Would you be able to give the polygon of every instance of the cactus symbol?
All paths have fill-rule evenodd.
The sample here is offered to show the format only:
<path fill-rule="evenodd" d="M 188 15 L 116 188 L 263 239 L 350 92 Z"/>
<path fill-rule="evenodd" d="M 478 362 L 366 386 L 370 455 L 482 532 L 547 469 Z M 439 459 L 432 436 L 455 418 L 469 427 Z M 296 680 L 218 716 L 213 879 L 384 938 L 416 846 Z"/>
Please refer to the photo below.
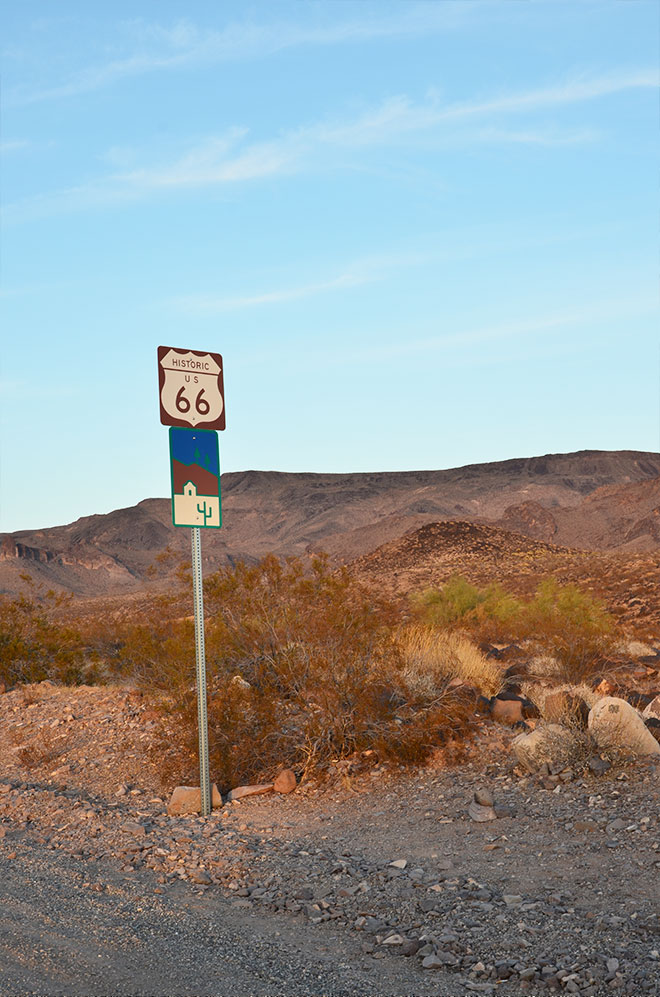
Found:
<path fill-rule="evenodd" d="M 212 507 L 207 507 L 206 501 L 204 501 L 203 505 L 197 504 L 197 510 L 200 514 L 204 516 L 204 525 L 206 525 L 208 519 L 212 517 L 213 512 Z"/>

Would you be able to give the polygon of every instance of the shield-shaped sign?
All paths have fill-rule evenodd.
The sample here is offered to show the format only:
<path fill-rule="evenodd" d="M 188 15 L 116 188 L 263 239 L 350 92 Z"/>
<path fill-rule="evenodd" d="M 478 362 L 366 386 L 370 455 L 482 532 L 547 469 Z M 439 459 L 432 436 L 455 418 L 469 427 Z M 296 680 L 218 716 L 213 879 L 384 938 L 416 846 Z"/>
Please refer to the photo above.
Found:
<path fill-rule="evenodd" d="M 164 425 L 215 430 L 225 430 L 225 416 L 222 355 L 218 354 L 160 346 L 158 352 L 159 385 L 160 391 L 160 420 Z"/>

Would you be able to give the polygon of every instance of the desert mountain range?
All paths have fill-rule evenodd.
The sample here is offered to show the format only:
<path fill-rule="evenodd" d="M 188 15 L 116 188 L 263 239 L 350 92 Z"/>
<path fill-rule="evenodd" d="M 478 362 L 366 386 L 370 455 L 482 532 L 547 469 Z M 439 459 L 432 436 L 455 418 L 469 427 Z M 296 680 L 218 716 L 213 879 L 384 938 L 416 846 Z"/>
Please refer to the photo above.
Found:
<path fill-rule="evenodd" d="M 379 549 L 415 548 L 414 534 L 431 523 L 477 524 L 489 532 L 489 546 L 501 544 L 507 536 L 514 546 L 527 537 L 541 549 L 569 548 L 627 553 L 660 551 L 660 454 L 634 451 L 583 451 L 470 465 L 448 470 L 330 474 L 251 471 L 222 475 L 223 530 L 205 532 L 203 542 L 205 571 L 239 559 L 255 559 L 271 551 L 282 556 L 324 550 L 336 558 L 369 566 L 379 563 Z M 87 516 L 65 526 L 0 535 L 0 591 L 13 594 L 24 588 L 23 574 L 51 588 L 68 590 L 83 596 L 108 595 L 165 585 L 174 562 L 189 559 L 189 530 L 172 527 L 169 499 L 152 498 L 108 514 Z M 443 550 L 450 546 L 460 570 L 461 532 L 454 526 L 451 540 L 440 531 L 435 538 Z"/>

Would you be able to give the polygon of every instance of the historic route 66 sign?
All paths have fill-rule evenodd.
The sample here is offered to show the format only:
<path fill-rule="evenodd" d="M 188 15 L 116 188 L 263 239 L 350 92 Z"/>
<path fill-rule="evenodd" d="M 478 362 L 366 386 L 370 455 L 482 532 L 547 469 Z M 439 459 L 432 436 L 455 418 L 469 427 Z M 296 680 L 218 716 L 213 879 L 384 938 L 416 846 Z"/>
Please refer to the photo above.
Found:
<path fill-rule="evenodd" d="M 225 415 L 222 358 L 219 354 L 158 346 L 158 361 L 160 396 L 160 420 L 163 425 L 220 430 L 225 430 Z"/>

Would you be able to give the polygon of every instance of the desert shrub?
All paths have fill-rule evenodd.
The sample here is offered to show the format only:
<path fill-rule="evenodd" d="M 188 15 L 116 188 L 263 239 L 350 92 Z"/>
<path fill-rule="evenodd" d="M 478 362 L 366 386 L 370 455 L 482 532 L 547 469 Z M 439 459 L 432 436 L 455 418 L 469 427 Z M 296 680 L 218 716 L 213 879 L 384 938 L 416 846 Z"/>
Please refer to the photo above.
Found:
<path fill-rule="evenodd" d="M 404 660 L 403 674 L 409 686 L 431 696 L 443 694 L 454 683 L 462 682 L 489 696 L 495 695 L 501 690 L 503 669 L 496 660 L 487 658 L 469 639 L 457 632 L 427 626 L 415 625 L 404 629 L 398 639 Z"/>
<path fill-rule="evenodd" d="M 477 640 L 527 642 L 537 654 L 550 656 L 555 663 L 556 676 L 564 681 L 579 682 L 603 667 L 614 646 L 614 623 L 603 604 L 594 596 L 572 584 L 562 586 L 552 577 L 541 582 L 532 598 L 525 601 L 517 598 L 495 583 L 480 589 L 455 576 L 441 589 L 429 589 L 413 597 L 413 609 L 417 616 L 427 624 L 451 630 L 459 627 Z"/>
<path fill-rule="evenodd" d="M 462 623 L 469 614 L 473 614 L 476 609 L 485 599 L 485 595 L 463 578 L 458 576 L 452 576 L 441 589 L 429 588 L 412 596 L 412 604 L 420 616 L 428 623 L 441 626 L 449 626 Z"/>
<path fill-rule="evenodd" d="M 305 564 L 296 558 L 283 563 L 271 555 L 256 565 L 239 564 L 208 577 L 205 588 L 209 744 L 213 777 L 225 788 L 247 781 L 271 777 L 283 764 L 302 772 L 321 771 L 334 760 L 370 750 L 373 760 L 392 757 L 404 762 L 420 762 L 448 737 L 467 730 L 471 706 L 458 690 L 436 691 L 408 681 L 405 657 L 396 638 L 400 620 L 399 606 L 361 584 L 345 569 L 333 570 L 326 559 L 318 556 Z M 191 759 L 196 752 L 197 724 L 192 623 L 171 622 L 133 632 L 124 649 L 148 686 L 162 689 L 170 714 L 169 728 L 179 740 L 182 759 Z"/>
<path fill-rule="evenodd" d="M 41 731 L 37 736 L 23 742 L 20 731 L 14 731 L 10 737 L 17 748 L 16 754 L 19 761 L 25 768 L 32 769 L 44 765 L 53 763 L 62 753 L 62 747 L 58 745 L 51 731 Z"/>
<path fill-rule="evenodd" d="M 596 671 L 601 669 L 612 653 L 615 642 L 614 621 L 600 600 L 572 584 L 561 586 L 553 579 L 547 579 L 541 583 L 534 597 L 526 607 L 525 620 L 528 638 L 542 650 L 549 652 L 558 663 L 558 675 L 563 681 L 577 683 L 583 681 Z"/>
<path fill-rule="evenodd" d="M 69 684 L 75 684 L 84 680 L 87 670 L 83 643 L 79 634 L 71 628 L 54 623 L 48 615 L 58 597 L 48 592 L 41 600 L 24 596 L 13 599 L 4 596 L 0 596 L 0 681 L 9 686 L 49 679 Z"/>
<path fill-rule="evenodd" d="M 495 639 L 503 633 L 510 633 L 523 610 L 522 602 L 506 591 L 498 583 L 493 583 L 480 590 L 460 576 L 452 576 L 441 589 L 431 588 L 412 596 L 412 603 L 415 614 L 428 624 L 444 627 L 467 627 L 474 632 L 478 632 L 483 639 Z"/>

